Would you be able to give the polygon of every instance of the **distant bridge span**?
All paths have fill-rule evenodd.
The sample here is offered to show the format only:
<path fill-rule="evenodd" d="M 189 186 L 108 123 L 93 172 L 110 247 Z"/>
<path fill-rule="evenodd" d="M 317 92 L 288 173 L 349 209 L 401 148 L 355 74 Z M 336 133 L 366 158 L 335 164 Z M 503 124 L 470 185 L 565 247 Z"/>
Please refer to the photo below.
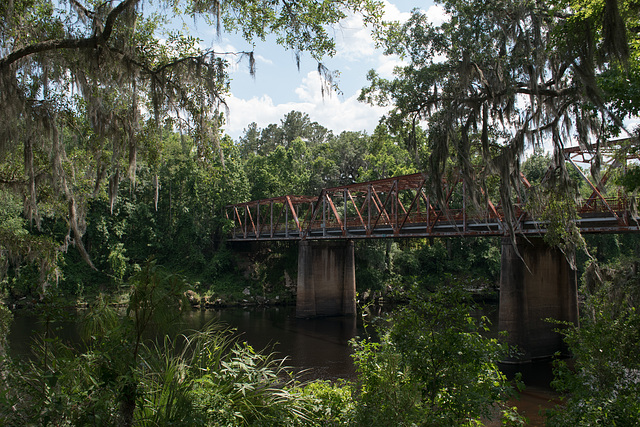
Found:
<path fill-rule="evenodd" d="M 487 198 L 486 205 L 480 209 L 469 202 L 464 184 L 459 177 L 442 181 L 442 189 L 446 199 L 442 205 L 429 196 L 427 177 L 422 173 L 408 175 L 323 189 L 318 197 L 288 195 L 226 206 L 226 217 L 234 223 L 230 241 L 261 240 L 307 240 L 372 238 L 505 236 L 509 234 L 503 210 L 499 203 Z M 640 231 L 637 216 L 632 212 L 630 199 L 620 191 L 615 197 L 606 197 L 600 192 L 610 175 L 608 170 L 598 185 L 594 185 L 586 176 L 582 175 L 593 192 L 577 206 L 578 218 L 575 223 L 583 233 L 620 233 Z M 541 234 L 546 232 L 546 224 L 525 211 L 522 203 L 516 203 L 515 217 L 511 224 L 515 233 L 520 235 Z M 573 164 L 586 154 L 576 149 L 566 149 L 565 158 Z M 521 176 L 523 186 L 531 186 L 526 178 Z"/>

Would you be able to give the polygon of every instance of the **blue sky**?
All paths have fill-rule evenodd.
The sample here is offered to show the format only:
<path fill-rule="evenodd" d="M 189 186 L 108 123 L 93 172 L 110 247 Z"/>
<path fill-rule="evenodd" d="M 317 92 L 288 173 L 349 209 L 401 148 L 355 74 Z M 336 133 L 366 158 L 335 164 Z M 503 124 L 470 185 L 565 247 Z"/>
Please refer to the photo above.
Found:
<path fill-rule="evenodd" d="M 367 84 L 366 75 L 370 69 L 376 69 L 381 76 L 390 77 L 394 66 L 399 63 L 399 58 L 382 56 L 382 51 L 375 48 L 369 29 L 364 28 L 360 17 L 350 16 L 341 22 L 339 26 L 331 29 L 335 36 L 337 47 L 336 55 L 323 61 L 326 67 L 340 72 L 338 83 L 342 93 L 332 93 L 323 97 L 316 62 L 308 55 L 303 54 L 299 72 L 296 66 L 294 53 L 284 49 L 272 41 L 259 42 L 255 44 L 256 72 L 255 78 L 249 75 L 247 61 L 234 62 L 231 71 L 231 96 L 226 100 L 231 111 L 224 129 L 232 138 L 237 139 L 251 122 L 256 122 L 261 129 L 272 123 L 279 123 L 286 113 L 293 110 L 305 112 L 315 121 L 337 134 L 345 130 L 372 132 L 384 112 L 382 108 L 369 106 L 357 101 L 359 90 Z M 411 10 L 418 7 L 426 11 L 436 23 L 441 22 L 444 15 L 442 9 L 431 2 L 412 2 L 404 0 L 385 0 L 385 20 L 406 20 Z M 197 34 L 203 41 L 204 47 L 213 47 L 219 51 L 250 51 L 253 47 L 234 34 L 223 33 L 218 37 L 213 28 L 197 25 Z"/>

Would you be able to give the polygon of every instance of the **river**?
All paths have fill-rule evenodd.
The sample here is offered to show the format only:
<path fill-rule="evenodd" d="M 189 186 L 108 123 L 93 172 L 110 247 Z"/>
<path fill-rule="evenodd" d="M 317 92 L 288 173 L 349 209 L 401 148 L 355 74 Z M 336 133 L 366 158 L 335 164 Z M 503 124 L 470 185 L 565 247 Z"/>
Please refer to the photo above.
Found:
<path fill-rule="evenodd" d="M 173 328 L 172 334 L 194 330 L 200 330 L 209 322 L 220 322 L 236 329 L 240 340 L 245 341 L 258 350 L 276 351 L 279 358 L 287 357 L 287 364 L 297 370 L 305 370 L 309 377 L 330 380 L 341 378 L 349 379 L 355 377 L 355 371 L 350 355 L 349 340 L 362 334 L 364 330 L 359 317 L 330 317 L 310 319 L 296 319 L 295 314 L 295 307 L 276 307 L 260 308 L 228 308 L 220 310 L 196 310 L 185 313 Z M 31 343 L 38 333 L 44 331 L 44 325 L 37 316 L 25 311 L 17 311 L 14 315 L 14 319 L 8 339 L 12 356 L 24 356 L 30 354 Z M 79 313 L 69 312 L 66 320 L 55 322 L 56 333 L 62 341 L 74 345 L 80 342 L 80 326 L 78 322 Z"/>
<path fill-rule="evenodd" d="M 189 311 L 183 315 L 174 332 L 202 329 L 208 323 L 214 321 L 221 322 L 237 330 L 239 338 L 259 350 L 277 351 L 279 357 L 287 357 L 287 365 L 306 372 L 304 378 L 330 380 L 355 378 L 355 369 L 352 361 L 349 340 L 364 333 L 360 317 L 329 317 L 310 319 L 299 319 L 295 317 L 295 307 L 276 307 L 229 308 L 220 310 Z M 543 425 L 543 420 L 537 413 L 539 408 L 553 406 L 548 402 L 556 397 L 549 387 L 552 376 L 550 362 L 537 362 L 521 365 L 502 365 L 502 369 L 510 376 L 519 370 L 527 387 L 518 400 L 513 400 L 511 404 L 522 409 L 530 421 L 530 426 Z M 13 356 L 24 356 L 29 354 L 32 340 L 45 327 L 32 313 L 17 311 L 9 336 L 10 352 Z M 67 321 L 57 323 L 57 333 L 63 341 L 73 344 L 80 342 L 78 314 L 73 312 Z M 475 315 L 486 315 L 495 327 L 497 323 L 497 306 L 489 306 Z"/>

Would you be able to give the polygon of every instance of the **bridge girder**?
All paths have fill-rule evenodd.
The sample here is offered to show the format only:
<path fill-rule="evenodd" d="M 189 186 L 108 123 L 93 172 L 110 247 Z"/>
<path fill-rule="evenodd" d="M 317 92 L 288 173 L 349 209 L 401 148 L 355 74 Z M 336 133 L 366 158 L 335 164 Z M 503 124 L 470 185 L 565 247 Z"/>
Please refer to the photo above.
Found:
<path fill-rule="evenodd" d="M 471 200 L 462 180 L 457 175 L 441 181 L 445 198 L 442 204 L 430 197 L 427 189 L 428 177 L 420 173 L 323 189 L 318 197 L 289 195 L 226 206 L 226 216 L 235 223 L 230 241 L 263 240 L 350 239 L 369 238 L 492 236 L 503 236 L 512 233 L 524 235 L 542 234 L 546 232 L 546 224 L 530 215 L 519 200 L 515 205 L 515 223 L 511 232 L 505 223 L 505 213 L 499 203 L 495 203 L 484 194 L 484 201 Z M 592 193 L 577 209 L 580 218 L 575 221 L 582 233 L 619 233 L 640 231 L 637 217 L 632 213 L 631 202 L 627 196 L 619 192 L 616 197 L 605 197 L 602 190 L 610 175 L 611 170 L 622 165 L 614 159 L 597 185 L 592 183 L 575 163 L 587 161 L 583 150 L 573 148 L 565 150 L 565 160 L 574 165 L 592 189 Z M 523 187 L 531 187 L 525 176 L 521 175 Z"/>

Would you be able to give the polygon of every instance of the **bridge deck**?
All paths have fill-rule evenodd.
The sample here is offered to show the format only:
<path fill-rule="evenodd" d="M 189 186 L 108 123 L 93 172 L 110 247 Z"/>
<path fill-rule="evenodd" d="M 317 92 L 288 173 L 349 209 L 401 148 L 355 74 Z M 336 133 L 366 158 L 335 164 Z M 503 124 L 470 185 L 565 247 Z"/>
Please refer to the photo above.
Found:
<path fill-rule="evenodd" d="M 319 197 L 299 196 L 285 196 L 227 206 L 227 217 L 235 222 L 230 241 L 259 240 L 347 239 L 368 238 L 495 236 L 509 235 L 508 224 L 512 224 L 516 234 L 535 234 L 546 233 L 547 224 L 534 218 L 518 204 L 511 217 L 516 221 L 508 221 L 501 207 L 487 199 L 486 205 L 481 208 L 468 202 L 464 184 L 455 178 L 452 184 L 442 181 L 446 202 L 441 207 L 429 197 L 426 191 L 427 179 L 422 173 L 325 189 L 321 193 Z M 619 233 L 640 231 L 637 217 L 631 213 L 629 200 L 624 196 L 604 198 L 594 185 L 594 193 L 577 207 L 579 216 L 575 223 L 583 233 Z"/>

